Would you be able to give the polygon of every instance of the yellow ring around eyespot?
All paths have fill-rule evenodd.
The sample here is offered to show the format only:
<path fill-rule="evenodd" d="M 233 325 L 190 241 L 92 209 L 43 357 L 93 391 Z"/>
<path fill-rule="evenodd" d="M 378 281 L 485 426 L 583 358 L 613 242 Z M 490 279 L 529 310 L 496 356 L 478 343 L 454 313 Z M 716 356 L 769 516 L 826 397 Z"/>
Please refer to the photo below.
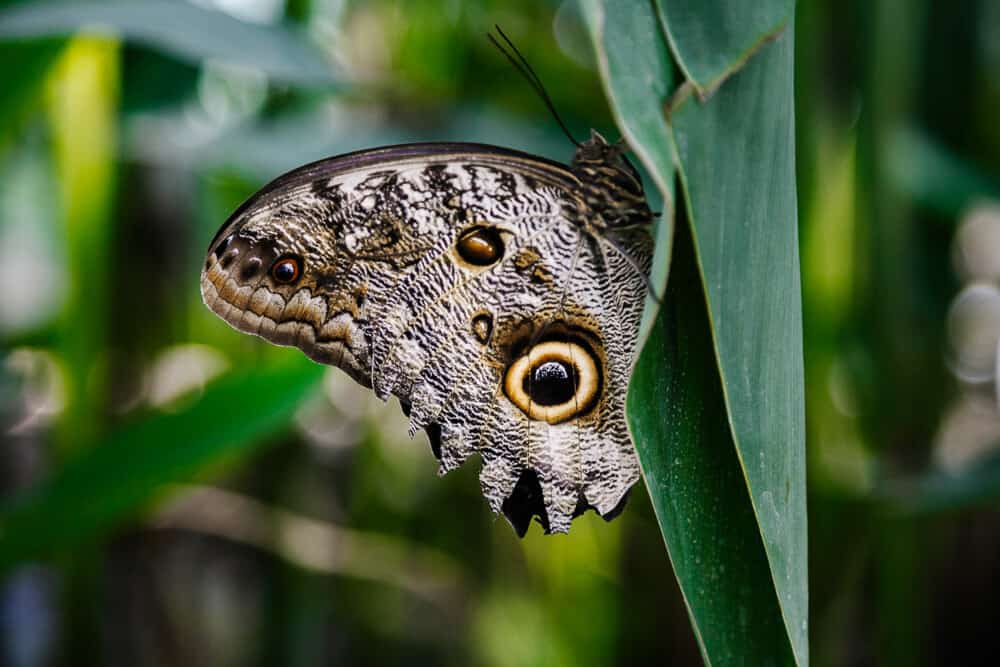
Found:
<path fill-rule="evenodd" d="M 504 382 L 504 389 L 508 398 L 531 419 L 556 424 L 570 419 L 592 404 L 600 384 L 600 377 L 596 362 L 588 350 L 575 343 L 559 341 L 547 341 L 537 345 L 521 356 L 507 369 Z M 559 361 L 575 368 L 577 379 L 576 391 L 573 397 L 560 404 L 544 406 L 533 401 L 523 387 L 525 376 L 538 366 L 549 361 Z"/>

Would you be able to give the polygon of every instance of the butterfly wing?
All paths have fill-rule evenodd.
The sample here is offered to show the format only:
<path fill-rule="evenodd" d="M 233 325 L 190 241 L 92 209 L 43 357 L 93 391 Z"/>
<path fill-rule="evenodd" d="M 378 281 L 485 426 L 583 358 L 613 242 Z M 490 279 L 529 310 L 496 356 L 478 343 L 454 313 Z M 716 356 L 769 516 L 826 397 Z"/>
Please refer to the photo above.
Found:
<path fill-rule="evenodd" d="M 318 361 L 338 366 L 384 399 L 395 394 L 411 418 L 411 433 L 425 428 L 445 473 L 478 452 L 482 459 L 481 484 L 492 510 L 504 513 L 521 535 L 534 515 L 552 532 L 567 532 L 571 519 L 590 507 L 609 518 L 640 474 L 624 418 L 624 403 L 646 283 L 625 254 L 647 267 L 652 245 L 644 229 L 622 230 L 614 253 L 574 218 L 585 208 L 576 176 L 563 165 L 506 149 L 472 144 L 422 144 L 367 151 L 309 164 L 274 181 L 240 207 L 213 240 L 201 279 L 204 302 L 231 325 L 279 344 L 296 346 Z"/>

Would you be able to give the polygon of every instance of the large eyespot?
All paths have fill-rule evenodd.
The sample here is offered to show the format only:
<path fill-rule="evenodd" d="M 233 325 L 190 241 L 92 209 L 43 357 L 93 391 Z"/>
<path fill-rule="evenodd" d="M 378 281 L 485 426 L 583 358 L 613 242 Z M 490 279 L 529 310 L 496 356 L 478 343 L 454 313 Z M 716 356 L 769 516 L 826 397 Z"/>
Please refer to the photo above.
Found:
<path fill-rule="evenodd" d="M 547 341 L 535 345 L 516 359 L 507 370 L 504 381 L 504 390 L 509 399 L 531 419 L 557 424 L 587 412 L 596 401 L 602 383 L 598 363 L 591 351 L 582 345 L 572 341 Z"/>
<path fill-rule="evenodd" d="M 495 227 L 476 226 L 463 233 L 459 238 L 456 244 L 457 253 L 464 261 L 474 266 L 484 267 L 494 264 L 503 256 L 504 244 L 499 232 Z"/>
<path fill-rule="evenodd" d="M 301 260 L 295 257 L 284 256 L 275 261 L 271 268 L 270 272 L 273 279 L 280 284 L 289 284 L 296 281 L 301 276 Z"/>

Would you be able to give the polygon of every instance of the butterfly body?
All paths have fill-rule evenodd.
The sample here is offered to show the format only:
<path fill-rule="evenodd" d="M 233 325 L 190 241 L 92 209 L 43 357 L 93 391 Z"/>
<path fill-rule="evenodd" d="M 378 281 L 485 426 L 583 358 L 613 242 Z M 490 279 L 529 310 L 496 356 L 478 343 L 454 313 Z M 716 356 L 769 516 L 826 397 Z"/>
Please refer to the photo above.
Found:
<path fill-rule="evenodd" d="M 572 518 L 590 507 L 610 519 L 640 474 L 624 417 L 625 394 L 634 356 L 652 246 L 647 227 L 651 218 L 638 176 L 618 149 L 595 134 L 580 149 L 571 167 L 507 149 L 475 144 L 418 144 L 365 151 L 310 164 L 277 179 L 252 197 L 229 218 L 211 244 L 201 282 L 204 302 L 234 327 L 282 345 L 297 346 L 316 361 L 340 367 L 383 399 L 396 395 L 409 416 L 411 434 L 424 428 L 445 473 L 479 452 L 483 492 L 494 512 L 503 512 L 521 535 L 535 515 L 549 532 L 566 532 Z"/>

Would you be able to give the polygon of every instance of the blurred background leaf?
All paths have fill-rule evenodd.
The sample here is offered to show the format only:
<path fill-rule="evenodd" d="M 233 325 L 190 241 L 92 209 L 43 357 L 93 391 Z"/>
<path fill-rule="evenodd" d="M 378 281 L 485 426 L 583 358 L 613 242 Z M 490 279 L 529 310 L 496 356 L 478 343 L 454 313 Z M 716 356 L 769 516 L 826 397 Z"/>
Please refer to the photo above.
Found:
<path fill-rule="evenodd" d="M 910 479 L 895 479 L 878 490 L 877 494 L 883 511 L 896 516 L 930 515 L 938 513 L 957 512 L 979 506 L 994 507 L 1000 502 L 1000 455 L 994 452 L 969 462 L 966 468 L 959 470 L 935 470 Z"/>
<path fill-rule="evenodd" d="M 37 42 L 25 43 L 12 42 L 0 43 L 0 61 L 9 67 L 3 89 L 0 93 L 0 149 L 13 138 L 12 134 L 21 127 L 38 95 L 44 81 L 44 74 L 56 59 L 64 42 L 59 39 L 52 39 Z"/>
<path fill-rule="evenodd" d="M 921 131 L 904 127 L 898 129 L 890 141 L 888 161 L 889 176 L 894 186 L 913 200 L 915 205 L 925 207 L 936 215 L 948 218 L 958 217 L 968 208 L 979 201 L 1000 199 L 1000 181 L 976 165 L 964 161 Z"/>
<path fill-rule="evenodd" d="M 60 206 L 61 232 L 67 277 L 67 288 L 54 350 L 66 368 L 66 409 L 61 420 L 62 434 L 59 446 L 69 449 L 85 446 L 100 432 L 99 403 L 106 390 L 109 303 L 115 277 L 110 268 L 110 253 L 114 230 L 109 222 L 116 190 L 117 112 L 119 90 L 118 45 L 110 40 L 81 38 L 70 43 L 52 72 L 46 103 L 51 133 L 53 166 L 57 185 L 56 200 Z"/>
<path fill-rule="evenodd" d="M 81 30 L 92 33 L 103 33 L 156 47 L 189 62 L 199 63 L 206 59 L 218 59 L 225 62 L 253 67 L 282 81 L 303 84 L 332 84 L 336 79 L 330 65 L 317 49 L 299 37 L 290 29 L 277 26 L 260 27 L 217 11 L 212 11 L 189 3 L 166 0 L 147 0 L 61 1 L 54 0 L 45 2 L 22 2 L 0 9 L 0 39 L 22 39 L 71 34 Z"/>
<path fill-rule="evenodd" d="M 194 403 L 179 410 L 139 418 L 135 424 L 113 433 L 86 453 L 78 453 L 54 475 L 0 514 L 0 569 L 22 560 L 45 557 L 73 547 L 83 539 L 95 539 L 145 507 L 166 484 L 189 480 L 208 467 L 245 457 L 248 450 L 287 425 L 295 409 L 320 378 L 322 367 L 294 356 L 292 362 L 247 373 L 234 373 L 209 386 Z"/>

